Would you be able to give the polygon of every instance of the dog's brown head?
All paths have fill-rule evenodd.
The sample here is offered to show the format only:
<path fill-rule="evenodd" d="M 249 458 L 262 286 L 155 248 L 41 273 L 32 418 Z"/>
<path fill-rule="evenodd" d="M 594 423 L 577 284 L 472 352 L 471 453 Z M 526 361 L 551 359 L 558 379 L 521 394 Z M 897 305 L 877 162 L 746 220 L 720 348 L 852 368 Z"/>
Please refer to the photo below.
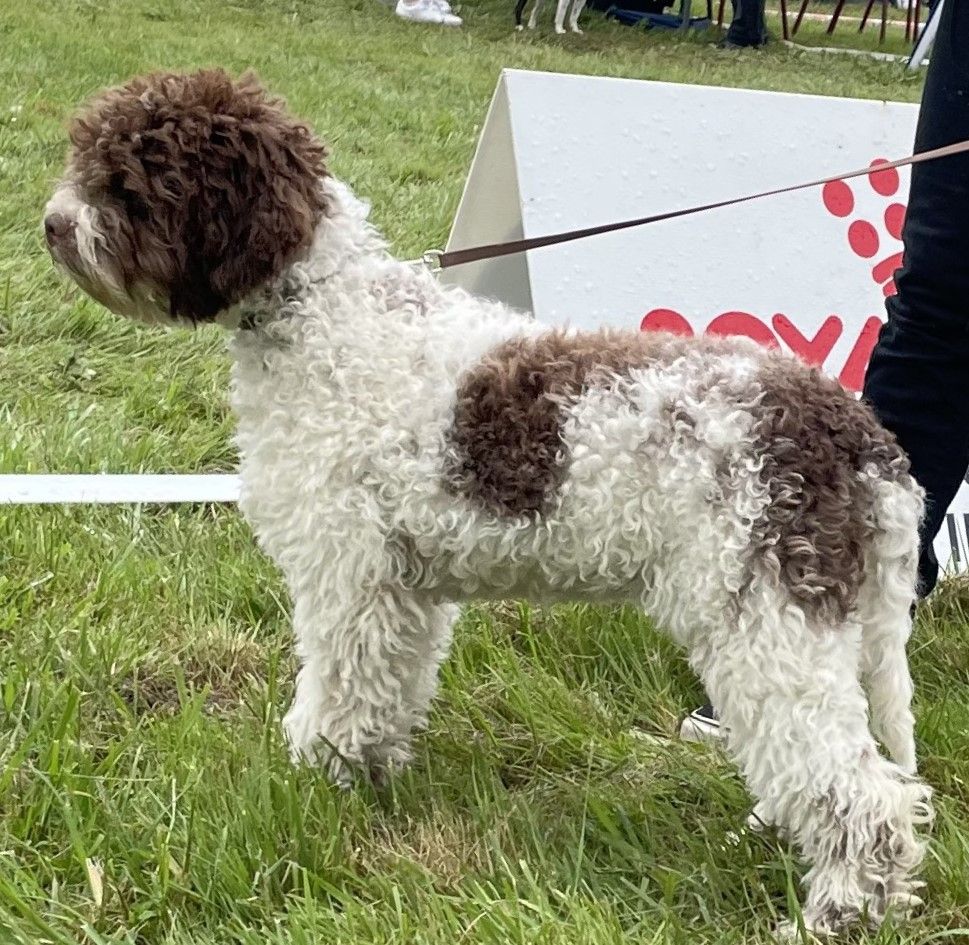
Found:
<path fill-rule="evenodd" d="M 50 253 L 90 295 L 115 312 L 150 322 L 198 323 L 210 320 L 258 287 L 274 279 L 308 247 L 326 206 L 321 183 L 326 174 L 324 148 L 306 127 L 289 116 L 279 100 L 269 97 L 252 74 L 235 80 L 221 70 L 205 70 L 190 74 L 152 74 L 101 94 L 70 125 L 71 150 L 66 175 L 46 209 L 44 225 Z"/>

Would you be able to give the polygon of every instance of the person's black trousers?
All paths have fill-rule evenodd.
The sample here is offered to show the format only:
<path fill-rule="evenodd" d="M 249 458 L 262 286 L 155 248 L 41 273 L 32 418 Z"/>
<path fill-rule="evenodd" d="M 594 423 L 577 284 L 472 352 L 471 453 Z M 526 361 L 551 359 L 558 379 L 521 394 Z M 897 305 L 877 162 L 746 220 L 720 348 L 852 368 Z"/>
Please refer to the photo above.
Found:
<path fill-rule="evenodd" d="M 740 46 L 756 46 L 763 45 L 767 39 L 764 10 L 765 10 L 765 0 L 733 0 L 733 17 L 725 38 L 731 43 Z"/>
<path fill-rule="evenodd" d="M 914 166 L 903 236 L 904 260 L 896 279 L 898 294 L 888 300 L 888 320 L 881 331 L 867 371 L 863 395 L 911 459 L 913 475 L 927 492 L 927 512 L 921 534 L 920 593 L 927 594 L 936 583 L 939 568 L 931 545 L 944 520 L 945 513 L 969 467 L 969 154 L 960 154 Z M 945 0 L 925 85 L 914 150 L 925 151 L 969 138 L 969 0 Z"/>

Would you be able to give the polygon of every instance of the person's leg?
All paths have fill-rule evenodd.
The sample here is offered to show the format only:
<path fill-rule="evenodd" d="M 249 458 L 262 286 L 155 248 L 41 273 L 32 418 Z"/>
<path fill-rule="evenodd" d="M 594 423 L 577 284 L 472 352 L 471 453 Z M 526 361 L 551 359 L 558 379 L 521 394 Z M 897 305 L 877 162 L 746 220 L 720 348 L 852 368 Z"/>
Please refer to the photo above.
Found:
<path fill-rule="evenodd" d="M 962 154 L 914 166 L 903 238 L 905 260 L 896 278 L 898 293 L 887 302 L 888 317 L 870 361 L 863 392 L 884 425 L 895 434 L 911 460 L 913 475 L 927 492 L 927 513 L 922 527 L 921 594 L 928 594 L 939 575 L 932 544 L 969 465 L 969 154 Z M 946 0 L 927 76 L 916 138 L 916 151 L 924 151 L 969 138 L 969 4 L 962 0 Z"/>
<path fill-rule="evenodd" d="M 767 38 L 764 13 L 765 0 L 734 0 L 734 14 L 725 38 L 727 46 L 758 46 L 763 44 Z"/>

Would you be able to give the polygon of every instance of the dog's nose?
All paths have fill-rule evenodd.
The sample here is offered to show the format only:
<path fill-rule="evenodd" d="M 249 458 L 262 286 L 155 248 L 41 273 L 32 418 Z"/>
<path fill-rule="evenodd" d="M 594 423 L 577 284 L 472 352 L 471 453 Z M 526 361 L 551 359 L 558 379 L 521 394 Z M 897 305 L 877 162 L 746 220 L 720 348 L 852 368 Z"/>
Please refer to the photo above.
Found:
<path fill-rule="evenodd" d="M 45 217 L 44 224 L 45 235 L 48 242 L 51 243 L 62 239 L 70 233 L 74 225 L 70 219 L 61 213 L 54 212 L 49 214 Z"/>

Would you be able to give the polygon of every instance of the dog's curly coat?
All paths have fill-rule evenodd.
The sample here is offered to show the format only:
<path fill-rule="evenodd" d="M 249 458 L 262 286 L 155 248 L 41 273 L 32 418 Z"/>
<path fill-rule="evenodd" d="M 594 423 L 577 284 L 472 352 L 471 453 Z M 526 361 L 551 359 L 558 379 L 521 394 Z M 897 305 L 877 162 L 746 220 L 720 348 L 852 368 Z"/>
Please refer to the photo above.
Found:
<path fill-rule="evenodd" d="M 878 922 L 890 906 L 911 907 L 924 846 L 915 829 L 930 816 L 929 789 L 917 779 L 906 655 L 922 502 L 903 455 L 865 407 L 815 371 L 747 342 L 605 332 L 552 331 L 504 307 L 441 285 L 424 269 L 396 261 L 367 221 L 367 207 L 325 171 L 323 147 L 249 76 L 236 82 L 217 69 L 189 75 L 154 75 L 105 94 L 74 122 L 67 175 L 47 207 L 46 230 L 52 255 L 88 293 L 118 313 L 154 323 L 191 324 L 214 320 L 234 329 L 232 401 L 238 416 L 243 512 L 289 582 L 301 669 L 285 728 L 295 756 L 318 760 L 341 782 L 356 763 L 380 770 L 406 762 L 411 732 L 424 721 L 460 600 L 516 596 L 632 603 L 646 610 L 681 644 L 722 714 L 729 746 L 758 802 L 757 815 L 789 831 L 811 864 L 804 918 L 809 928 L 831 931 L 863 915 Z M 892 760 L 880 755 L 868 725 L 869 698 L 873 725 Z"/>

